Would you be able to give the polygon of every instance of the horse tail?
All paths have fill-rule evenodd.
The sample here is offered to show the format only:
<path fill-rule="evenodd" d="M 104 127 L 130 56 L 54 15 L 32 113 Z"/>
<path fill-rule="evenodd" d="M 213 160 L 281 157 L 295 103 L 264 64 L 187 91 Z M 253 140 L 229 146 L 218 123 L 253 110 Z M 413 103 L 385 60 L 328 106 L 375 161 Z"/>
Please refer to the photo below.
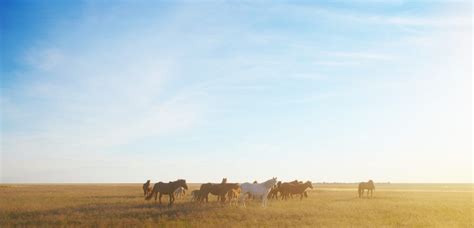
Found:
<path fill-rule="evenodd" d="M 153 196 L 156 192 L 157 194 L 158 189 L 158 185 L 154 185 L 153 190 L 149 192 L 147 196 L 145 198 L 146 200 L 150 200 Z"/>

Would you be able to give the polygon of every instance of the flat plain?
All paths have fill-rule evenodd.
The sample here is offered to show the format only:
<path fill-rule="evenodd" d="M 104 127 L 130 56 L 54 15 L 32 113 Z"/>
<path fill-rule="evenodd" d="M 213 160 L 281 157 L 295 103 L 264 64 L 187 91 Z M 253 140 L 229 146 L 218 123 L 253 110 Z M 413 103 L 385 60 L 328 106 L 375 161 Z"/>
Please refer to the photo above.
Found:
<path fill-rule="evenodd" d="M 246 207 L 217 203 L 215 196 L 210 196 L 210 203 L 198 204 L 190 202 L 189 194 L 183 199 L 178 199 L 173 207 L 156 205 L 153 201 L 145 201 L 140 184 L 1 184 L 0 189 L 0 227 L 21 226 L 83 226 L 114 227 L 118 226 L 143 227 L 256 227 L 360 227 L 400 226 L 419 227 L 474 227 L 473 220 L 474 215 L 473 184 L 377 184 L 373 198 L 357 198 L 357 184 L 316 184 L 305 199 L 277 200 L 271 200 L 267 208 L 262 208 L 258 201 L 249 201 Z M 199 184 L 188 184 L 191 190 L 199 188 Z M 164 195 L 163 200 L 167 204 L 168 197 Z"/>

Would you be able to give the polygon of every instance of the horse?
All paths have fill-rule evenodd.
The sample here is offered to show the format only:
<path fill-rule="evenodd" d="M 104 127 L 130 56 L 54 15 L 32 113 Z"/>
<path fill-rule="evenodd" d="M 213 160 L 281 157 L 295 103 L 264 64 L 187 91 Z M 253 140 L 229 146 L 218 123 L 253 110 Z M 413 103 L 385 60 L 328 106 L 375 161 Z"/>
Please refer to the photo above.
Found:
<path fill-rule="evenodd" d="M 179 199 L 179 198 L 183 198 L 185 196 L 186 192 L 187 191 L 183 188 L 185 187 L 180 187 L 178 188 L 174 191 L 175 197 Z"/>
<path fill-rule="evenodd" d="M 191 193 L 191 201 L 194 202 L 199 200 L 200 194 L 200 190 L 193 190 Z"/>
<path fill-rule="evenodd" d="M 365 189 L 367 189 L 367 197 L 369 196 L 369 192 L 370 192 L 370 196 L 371 198 L 373 194 L 373 190 L 375 190 L 374 182 L 371 180 L 367 181 L 369 182 L 363 182 L 359 183 L 358 188 L 359 199 L 360 198 L 362 198 L 364 193 Z"/>
<path fill-rule="evenodd" d="M 281 184 L 280 188 L 279 189 L 281 193 L 282 197 L 282 199 L 286 199 L 285 200 L 290 196 L 291 198 L 291 195 L 298 194 L 300 195 L 300 200 L 302 200 L 304 196 L 304 194 L 307 188 L 313 188 L 311 181 L 308 181 L 304 183 L 296 182 L 285 183 Z"/>
<path fill-rule="evenodd" d="M 239 196 L 240 196 L 241 189 L 239 188 L 235 189 L 232 189 L 227 192 L 227 197 L 229 200 L 229 205 L 232 205 L 234 202 L 237 206 Z"/>
<path fill-rule="evenodd" d="M 170 200 L 169 205 L 170 206 L 172 205 L 175 199 L 174 195 L 174 191 L 180 187 L 183 187 L 187 191 L 188 187 L 185 180 L 183 179 L 179 179 L 179 180 L 167 183 L 159 182 L 155 184 L 152 191 L 146 196 L 145 200 L 150 200 L 153 196 L 154 195 L 155 200 L 155 204 L 157 199 L 157 194 L 160 193 L 159 196 L 159 203 L 161 206 L 161 199 L 162 195 L 169 195 Z"/>
<path fill-rule="evenodd" d="M 143 184 L 143 188 L 144 196 L 145 196 L 152 190 L 150 184 L 150 180 L 146 180 L 148 181 Z"/>
<path fill-rule="evenodd" d="M 270 199 L 278 199 L 278 192 L 280 191 L 279 189 L 282 183 L 281 181 L 278 181 L 276 185 L 272 187 L 269 193 L 267 198 Z"/>
<path fill-rule="evenodd" d="M 217 184 L 207 183 L 201 185 L 200 190 L 199 200 L 201 203 L 205 199 L 207 203 L 208 201 L 208 195 L 210 194 L 217 195 L 218 197 L 218 201 L 225 202 L 226 198 L 226 194 L 232 189 L 237 189 L 240 187 L 239 184 L 235 183 L 225 183 Z"/>
<path fill-rule="evenodd" d="M 241 184 L 241 193 L 239 198 L 239 202 L 243 202 L 244 207 L 245 205 L 245 198 L 247 194 L 251 194 L 253 196 L 262 198 L 262 207 L 266 207 L 268 199 L 267 198 L 269 193 L 271 189 L 277 182 L 277 178 L 275 177 L 273 178 L 268 180 L 260 184 L 245 183 Z"/>

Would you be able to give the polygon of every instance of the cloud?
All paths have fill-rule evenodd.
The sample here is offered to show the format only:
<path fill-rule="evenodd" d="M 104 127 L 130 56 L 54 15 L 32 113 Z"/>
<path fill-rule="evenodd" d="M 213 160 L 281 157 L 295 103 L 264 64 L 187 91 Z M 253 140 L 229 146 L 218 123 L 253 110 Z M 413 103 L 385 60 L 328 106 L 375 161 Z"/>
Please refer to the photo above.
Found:
<path fill-rule="evenodd" d="M 331 52 L 323 52 L 320 54 L 327 56 L 333 57 L 337 57 L 349 59 L 364 60 L 390 60 L 394 58 L 386 54 L 377 53 L 369 52 L 357 52 L 337 51 L 333 51 Z"/>
<path fill-rule="evenodd" d="M 63 53 L 62 53 L 60 49 L 56 48 L 34 48 L 29 51 L 26 54 L 24 59 L 26 63 L 35 68 L 42 70 L 51 70 L 55 67 L 59 65 L 64 59 Z"/>
<path fill-rule="evenodd" d="M 274 152 L 297 163 L 301 155 L 308 157 L 305 167 L 293 173 L 313 173 L 314 167 L 337 178 L 351 178 L 337 170 L 331 170 L 331 165 L 341 154 L 349 158 L 367 157 L 373 152 L 393 137 L 398 137 L 399 125 L 403 125 L 413 133 L 407 138 L 420 140 L 419 145 L 429 142 L 433 152 L 442 140 L 430 141 L 431 124 L 447 120 L 443 111 L 433 105 L 423 112 L 417 110 L 442 92 L 445 85 L 452 85 L 447 97 L 457 98 L 449 69 L 436 76 L 436 84 L 431 76 L 445 59 L 452 59 L 451 68 L 455 70 L 458 61 L 468 61 L 466 57 L 452 56 L 452 43 L 457 43 L 458 39 L 436 36 L 453 26 L 464 23 L 463 17 L 430 15 L 380 15 L 363 12 L 348 12 L 316 6 L 236 7 L 213 4 L 192 4 L 174 11 L 158 14 L 154 11 L 142 18 L 142 9 L 136 8 L 139 15 L 129 14 L 128 3 L 109 12 L 97 6 L 98 13 L 109 16 L 86 15 L 74 29 L 66 29 L 30 48 L 23 56 L 29 67 L 14 73 L 15 81 L 2 88 L 2 166 L 4 181 L 136 181 L 147 174 L 162 170 L 155 176 L 168 180 L 181 175 L 204 181 L 218 168 L 239 167 L 229 159 L 208 170 L 200 164 L 212 162 L 217 153 L 230 157 L 244 153 L 239 159 L 252 165 L 245 174 L 250 176 L 257 170 L 267 170 L 262 175 L 272 172 L 271 166 L 261 166 L 260 162 Z M 391 155 L 406 158 L 398 149 L 412 149 L 409 144 L 399 146 L 395 143 Z M 388 39 L 380 39 L 379 28 L 372 25 L 381 25 L 391 32 Z M 371 143 L 356 141 L 365 135 L 374 135 Z M 425 121 L 410 122 L 410 115 L 417 114 Z M 429 120 L 430 109 L 442 114 Z M 427 73 L 417 68 L 437 68 Z M 452 110 L 458 110 L 464 102 L 460 101 Z M 186 168 L 175 170 L 177 164 L 183 164 Z M 460 126 L 465 118 L 459 118 L 456 124 Z M 435 163 L 439 157 L 432 156 L 430 161 Z M 340 23 L 349 30 L 337 28 Z M 354 148 L 359 151 L 343 154 Z M 454 47 L 461 51 L 464 44 Z M 427 130 L 419 131 L 417 125 Z M 379 158 L 381 164 L 387 161 Z"/>
<path fill-rule="evenodd" d="M 271 11 L 278 12 L 285 11 L 290 15 L 311 18 L 325 18 L 334 22 L 341 21 L 345 23 L 348 22 L 352 24 L 356 23 L 360 24 L 387 25 L 413 27 L 441 28 L 470 27 L 472 23 L 469 9 L 471 6 L 469 1 L 455 1 L 453 2 L 440 2 L 440 4 L 434 4 L 443 9 L 426 15 L 419 15 L 408 10 L 400 10 L 395 14 L 384 14 L 384 12 L 377 12 L 373 13 L 350 10 L 331 8 L 319 5 L 308 5 L 290 4 L 284 3 L 270 9 Z M 446 11 L 451 12 L 447 14 L 443 12 Z"/>
<path fill-rule="evenodd" d="M 340 60 L 325 60 L 323 61 L 314 61 L 313 64 L 323 66 L 332 67 L 349 66 L 356 66 L 362 64 L 358 61 L 354 61 Z"/>

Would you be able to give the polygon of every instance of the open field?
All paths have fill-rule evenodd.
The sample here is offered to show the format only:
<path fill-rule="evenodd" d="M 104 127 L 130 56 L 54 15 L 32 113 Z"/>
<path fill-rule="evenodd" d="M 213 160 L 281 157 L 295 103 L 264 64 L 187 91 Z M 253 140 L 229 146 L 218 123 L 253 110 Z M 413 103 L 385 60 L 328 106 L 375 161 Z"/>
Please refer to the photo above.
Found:
<path fill-rule="evenodd" d="M 278 227 L 295 226 L 299 227 L 326 226 L 334 227 L 361 226 L 429 226 L 454 227 L 473 227 L 474 207 L 473 197 L 474 193 L 472 184 L 377 184 L 373 199 L 358 199 L 355 184 L 315 184 L 315 188 L 309 193 L 309 198 L 302 201 L 296 199 L 285 201 L 270 201 L 268 208 L 262 208 L 258 202 L 250 202 L 246 208 L 215 203 L 216 198 L 211 195 L 209 204 L 197 205 L 189 202 L 189 195 L 179 201 L 171 208 L 156 205 L 151 201 L 143 201 L 141 184 L 85 184 L 37 185 L 0 185 L 0 227 L 19 225 L 58 226 L 70 225 L 99 226 L 154 226 L 158 225 L 171 226 L 245 226 Z M 198 188 L 198 184 L 189 184 L 191 190 Z M 164 203 L 169 199 L 165 196 Z"/>

